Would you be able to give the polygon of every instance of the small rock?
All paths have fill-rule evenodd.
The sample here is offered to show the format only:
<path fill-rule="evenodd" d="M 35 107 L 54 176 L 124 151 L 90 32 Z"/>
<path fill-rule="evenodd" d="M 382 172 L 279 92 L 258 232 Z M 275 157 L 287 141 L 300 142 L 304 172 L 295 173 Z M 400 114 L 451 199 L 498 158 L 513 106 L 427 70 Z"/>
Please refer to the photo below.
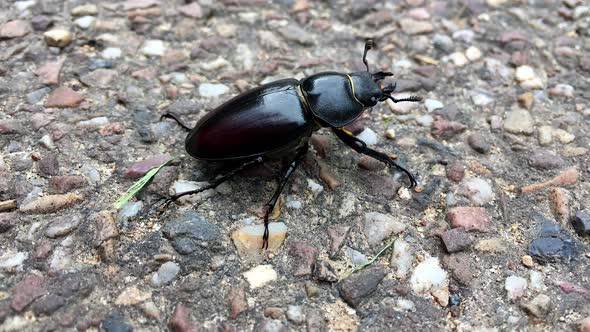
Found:
<path fill-rule="evenodd" d="M 128 202 L 124 205 L 121 208 L 118 215 L 118 218 L 124 222 L 130 219 L 135 217 L 143 208 L 144 205 L 142 201 L 137 201 L 133 202 Z"/>
<path fill-rule="evenodd" d="M 432 32 L 434 29 L 433 25 L 429 21 L 425 21 L 417 20 L 409 18 L 402 18 L 399 22 L 400 27 L 405 34 L 412 35 L 426 34 Z"/>
<path fill-rule="evenodd" d="M 45 32 L 43 35 L 46 43 L 50 46 L 62 48 L 66 46 L 71 42 L 73 38 L 73 34 L 69 31 L 61 28 L 57 28 Z"/>
<path fill-rule="evenodd" d="M 75 7 L 71 10 L 71 14 L 74 16 L 81 16 L 92 15 L 94 16 L 98 14 L 98 8 L 96 5 L 92 4 L 83 4 L 85 5 L 80 5 Z"/>
<path fill-rule="evenodd" d="M 106 59 L 113 60 L 120 58 L 122 54 L 122 50 L 120 48 L 116 47 L 106 47 L 101 53 L 102 58 Z"/>
<path fill-rule="evenodd" d="M 77 189 L 85 187 L 88 184 L 85 178 L 81 176 L 75 176 L 54 176 L 49 180 L 49 184 L 50 190 L 54 193 L 63 194 L 72 191 L 73 189 Z"/>
<path fill-rule="evenodd" d="M 370 212 L 365 214 L 365 218 L 363 232 L 367 238 L 367 242 L 372 246 L 381 244 L 383 240 L 393 234 L 398 234 L 405 230 L 406 226 L 405 224 L 394 220 L 393 218 L 387 215 L 376 212 Z"/>
<path fill-rule="evenodd" d="M 183 255 L 190 254 L 198 250 L 201 246 L 206 247 L 210 246 L 218 241 L 220 234 L 218 227 L 208 222 L 201 216 L 195 212 L 190 211 L 179 217 L 169 222 L 163 227 L 163 233 L 166 238 L 172 241 L 173 248 Z"/>
<path fill-rule="evenodd" d="M 554 96 L 562 96 L 568 98 L 573 98 L 574 96 L 574 89 L 571 85 L 565 84 L 557 84 L 557 85 L 550 89 L 549 90 L 549 95 Z"/>
<path fill-rule="evenodd" d="M 356 308 L 362 301 L 366 297 L 373 293 L 386 275 L 385 269 L 380 266 L 371 266 L 353 274 L 342 281 L 339 286 L 339 292 L 344 301 Z"/>
<path fill-rule="evenodd" d="M 259 288 L 273 281 L 277 280 L 277 274 L 272 265 L 259 265 L 245 272 L 243 275 L 249 284 L 251 289 Z"/>
<path fill-rule="evenodd" d="M 232 233 L 231 236 L 233 242 L 240 256 L 254 256 L 260 254 L 262 246 L 264 230 L 264 225 L 248 225 L 240 228 Z M 269 223 L 269 229 L 268 250 L 275 251 L 280 248 L 287 234 L 287 228 L 285 224 L 281 222 L 276 223 Z"/>
<path fill-rule="evenodd" d="M 66 299 L 60 295 L 54 294 L 49 294 L 37 300 L 34 304 L 33 309 L 36 315 L 41 316 L 45 315 L 48 316 L 52 314 L 66 304 Z"/>
<path fill-rule="evenodd" d="M 495 99 L 491 96 L 486 93 L 482 93 L 478 92 L 479 93 L 474 93 L 471 95 L 471 99 L 474 105 L 479 106 L 486 106 L 494 102 Z"/>
<path fill-rule="evenodd" d="M 583 236 L 589 236 L 590 234 L 590 215 L 584 212 L 577 212 L 574 216 L 570 218 L 570 221 L 574 229 L 578 235 Z"/>
<path fill-rule="evenodd" d="M 474 149 L 476 151 L 482 154 L 486 154 L 490 151 L 491 147 L 491 146 L 488 141 L 484 138 L 484 136 L 478 133 L 474 133 L 469 136 L 467 140 L 470 147 Z"/>
<path fill-rule="evenodd" d="M 513 275 L 508 277 L 505 281 L 505 287 L 504 287 L 507 292 L 508 299 L 512 301 L 518 300 L 519 298 L 523 297 L 527 287 L 527 279 Z"/>
<path fill-rule="evenodd" d="M 446 306 L 445 300 L 448 304 L 448 286 L 449 282 L 447 273 L 440 265 L 439 259 L 435 257 L 429 257 L 417 265 L 410 279 L 410 284 L 415 294 L 422 295 L 431 295 L 435 297 L 441 306 Z"/>
<path fill-rule="evenodd" d="M 550 297 L 544 294 L 539 294 L 532 300 L 522 305 L 523 309 L 529 314 L 537 318 L 542 319 L 546 317 L 549 312 L 551 308 L 550 304 L 551 300 Z"/>
<path fill-rule="evenodd" d="M 435 118 L 431 130 L 432 135 L 438 138 L 444 138 L 442 139 L 450 138 L 465 130 L 467 128 L 464 124 L 454 121 L 449 121 L 439 116 L 435 116 Z"/>
<path fill-rule="evenodd" d="M 446 248 L 449 253 L 453 253 L 459 251 L 461 251 L 469 247 L 473 241 L 470 235 L 465 232 L 464 228 L 454 228 L 447 231 L 442 234 L 441 237 Z"/>
<path fill-rule="evenodd" d="M 95 23 L 96 19 L 95 17 L 91 16 L 82 16 L 84 17 L 77 18 L 74 22 L 75 25 L 82 29 L 87 29 L 89 28 Z"/>
<path fill-rule="evenodd" d="M 529 112 L 525 110 L 520 109 L 511 111 L 506 114 L 506 118 L 504 122 L 504 128 L 507 132 L 515 134 L 520 134 L 529 135 L 534 132 L 534 122 L 532 117 Z"/>
<path fill-rule="evenodd" d="M 166 262 L 160 266 L 157 272 L 152 275 L 151 282 L 154 287 L 159 287 L 163 285 L 167 285 L 175 279 L 177 275 L 180 271 L 180 267 L 177 263 L 173 262 Z"/>
<path fill-rule="evenodd" d="M 405 279 L 412 266 L 414 259 L 415 253 L 415 249 L 406 241 L 402 239 L 397 239 L 394 244 L 393 249 L 393 253 L 391 257 L 390 264 L 392 267 L 396 268 L 395 276 L 398 278 Z"/>
<path fill-rule="evenodd" d="M 170 155 L 162 154 L 158 154 L 145 160 L 143 160 L 129 166 L 124 172 L 124 177 L 130 179 L 135 179 L 139 178 L 144 175 L 151 169 L 157 167 L 171 159 Z"/>
<path fill-rule="evenodd" d="M 544 278 L 541 272 L 531 269 L 529 272 L 530 285 L 531 289 L 538 291 L 542 291 L 546 290 L 546 287 L 544 283 Z"/>
<path fill-rule="evenodd" d="M 19 269 L 27 258 L 29 254 L 26 252 L 19 252 L 15 253 L 9 252 L 4 252 L 0 257 L 0 271 L 4 270 L 11 271 L 17 269 Z"/>
<path fill-rule="evenodd" d="M 438 100 L 430 99 L 426 99 L 424 102 L 424 106 L 425 106 L 428 112 L 432 112 L 435 110 L 440 109 L 444 107 L 444 104 Z"/>
<path fill-rule="evenodd" d="M 339 252 L 347 236 L 351 226 L 330 226 L 327 230 L 327 234 L 330 239 L 330 256 L 334 256 L 335 254 Z"/>
<path fill-rule="evenodd" d="M 524 255 L 521 260 L 524 266 L 529 267 L 529 268 L 533 266 L 534 265 L 532 257 L 529 255 Z"/>
<path fill-rule="evenodd" d="M 188 17 L 198 19 L 203 17 L 203 11 L 201 7 L 198 2 L 193 2 L 186 5 L 180 6 L 178 9 L 180 13 Z"/>
<path fill-rule="evenodd" d="M 39 161 L 38 166 L 40 175 L 45 177 L 54 176 L 58 174 L 59 174 L 59 163 L 58 159 L 56 155 L 52 153 L 49 153 L 43 158 Z"/>
<path fill-rule="evenodd" d="M 81 223 L 82 219 L 80 215 L 75 214 L 73 215 L 68 215 L 56 218 L 49 224 L 45 232 L 45 236 L 51 238 L 55 238 L 60 237 L 66 235 L 70 233 L 77 228 L 80 223 Z"/>
<path fill-rule="evenodd" d="M 565 165 L 565 161 L 561 157 L 550 152 L 545 150 L 541 150 L 533 153 L 529 158 L 529 165 L 535 168 L 543 170 L 559 169 Z"/>
<path fill-rule="evenodd" d="M 461 285 L 468 286 L 470 285 L 473 278 L 472 266 L 469 254 L 464 252 L 456 253 L 455 254 L 447 255 L 443 256 L 443 262 L 446 268 L 448 268 L 453 276 Z"/>
<path fill-rule="evenodd" d="M 530 66 L 525 65 L 517 67 L 515 75 L 516 79 L 520 84 L 523 88 L 538 89 L 543 88 L 544 85 L 540 77 L 538 77 L 534 70 Z"/>
<path fill-rule="evenodd" d="M 447 217 L 450 221 L 453 228 L 463 227 L 468 231 L 474 230 L 479 231 L 485 231 L 487 228 L 490 221 L 489 217 L 486 212 L 485 208 L 479 207 L 455 207 L 448 210 Z"/>
<path fill-rule="evenodd" d="M 369 128 L 365 128 L 360 134 L 356 135 L 356 139 L 357 138 L 364 142 L 367 146 L 371 146 L 377 144 L 378 140 L 377 135 L 373 130 Z"/>
<path fill-rule="evenodd" d="M 109 69 L 99 68 L 80 77 L 80 80 L 85 84 L 89 86 L 94 87 L 106 88 L 110 87 L 113 80 L 117 75 L 117 71 Z"/>
<path fill-rule="evenodd" d="M 430 127 L 434 121 L 434 119 L 431 115 L 427 114 L 427 115 L 420 116 L 416 118 L 416 122 L 420 125 L 424 127 Z"/>
<path fill-rule="evenodd" d="M 184 305 L 179 303 L 176 306 L 168 324 L 168 326 L 172 331 L 177 332 L 198 332 L 199 330 L 193 321 L 189 318 L 189 314 L 188 310 Z M 133 0 L 131 1 L 137 1 Z"/>
<path fill-rule="evenodd" d="M 19 210 L 24 213 L 40 214 L 56 212 L 66 207 L 84 199 L 84 197 L 80 195 L 72 193 L 60 195 L 51 195 L 43 196 L 35 200 L 24 205 L 20 206 Z"/>
<path fill-rule="evenodd" d="M 449 58 L 455 66 L 460 67 L 464 66 L 470 62 L 463 52 L 454 52 L 449 55 Z"/>
<path fill-rule="evenodd" d="M 128 306 L 140 304 L 140 303 L 144 302 L 152 297 L 152 291 L 143 291 L 139 290 L 136 286 L 131 286 L 123 290 L 120 294 L 115 301 L 116 305 Z"/>
<path fill-rule="evenodd" d="M 518 100 L 521 106 L 529 110 L 531 109 L 534 101 L 534 94 L 531 92 L 525 92 L 517 97 Z"/>
<path fill-rule="evenodd" d="M 53 62 L 46 63 L 37 69 L 36 73 L 40 78 L 41 83 L 46 84 L 58 84 L 59 80 L 59 74 L 64 63 L 67 58 L 63 58 Z M 67 92 L 68 96 L 70 94 L 68 90 Z M 66 89 L 68 88 L 63 88 Z"/>
<path fill-rule="evenodd" d="M 164 55 L 166 51 L 166 47 L 163 41 L 161 40 L 146 40 L 143 45 L 141 49 L 141 52 L 146 55 L 151 56 L 162 56 Z"/>
<path fill-rule="evenodd" d="M 321 281 L 330 282 L 330 283 L 338 281 L 338 276 L 335 269 L 326 261 L 321 260 L 315 264 L 314 272 L 314 276 L 317 280 Z"/>
<path fill-rule="evenodd" d="M 294 257 L 296 262 L 293 266 L 294 272 L 293 271 L 294 276 L 299 277 L 311 275 L 313 271 L 319 252 L 316 248 L 305 242 L 301 241 L 297 241 L 290 244 L 289 254 Z"/>
<path fill-rule="evenodd" d="M 210 97 L 218 97 L 228 92 L 229 91 L 229 87 L 223 84 L 222 84 L 203 83 L 199 85 L 199 94 L 200 96 L 209 98 Z"/>
<path fill-rule="evenodd" d="M 273 319 L 280 319 L 284 314 L 284 313 L 283 309 L 276 307 L 266 307 L 264 311 L 264 315 L 265 317 L 269 317 Z"/>
<path fill-rule="evenodd" d="M 579 174 L 576 168 L 568 168 L 555 177 L 544 182 L 532 184 L 521 188 L 521 193 L 528 193 L 543 189 L 549 186 L 561 186 L 569 184 L 575 184 L 578 180 Z"/>
<path fill-rule="evenodd" d="M 295 24 L 292 23 L 285 26 L 278 30 L 279 34 L 280 34 L 287 40 L 292 41 L 298 43 L 302 45 L 313 45 L 314 41 L 311 35 L 306 31 Z"/>
<path fill-rule="evenodd" d="M 530 255 L 538 260 L 542 263 L 558 261 L 559 260 L 567 263 L 574 259 L 577 255 L 577 249 L 575 244 L 571 238 L 563 228 L 557 224 L 549 220 L 545 220 L 541 226 L 541 227 L 538 237 L 530 242 L 528 250 L 529 254 Z"/>
<path fill-rule="evenodd" d="M 31 31 L 27 22 L 22 20 L 13 20 L 6 23 L 0 26 L 0 39 L 6 39 L 19 38 L 25 36 Z"/>
<path fill-rule="evenodd" d="M 482 206 L 491 202 L 494 198 L 492 188 L 488 182 L 481 178 L 471 178 L 463 181 L 461 188 L 462 194 L 469 198 L 471 202 L 475 205 Z"/>
<path fill-rule="evenodd" d="M 453 161 L 447 165 L 446 170 L 446 176 L 451 180 L 455 182 L 458 182 L 462 180 L 464 176 L 465 172 L 465 170 L 463 165 L 459 160 L 455 160 Z"/>
<path fill-rule="evenodd" d="M 478 48 L 474 46 L 470 46 L 465 52 L 465 55 L 469 61 L 473 62 L 478 60 L 482 57 L 482 53 Z"/>
<path fill-rule="evenodd" d="M 563 144 L 567 144 L 573 142 L 575 139 L 575 135 L 572 134 L 562 129 L 558 128 L 552 130 L 553 137 L 557 138 L 558 141 Z"/>
<path fill-rule="evenodd" d="M 45 281 L 43 277 L 33 274 L 29 274 L 23 278 L 20 282 L 15 285 L 12 292 L 11 308 L 17 312 L 21 312 L 31 303 L 36 299 L 41 296 L 46 292 L 45 285 L 44 286 Z"/>
<path fill-rule="evenodd" d="M 54 107 L 61 108 L 69 108 L 78 106 L 84 99 L 80 94 L 69 88 L 65 87 L 59 87 L 49 94 L 44 104 L 45 107 L 50 108 Z"/>
<path fill-rule="evenodd" d="M 245 291 L 242 287 L 233 287 L 230 291 L 227 297 L 227 302 L 230 308 L 229 319 L 234 320 L 243 312 L 248 309 L 248 304 Z"/>
<path fill-rule="evenodd" d="M 160 1 L 158 0 L 129 0 L 122 2 L 123 11 L 128 11 L 138 9 L 142 9 L 149 8 L 151 7 L 160 5 Z"/>
<path fill-rule="evenodd" d="M 37 31 L 46 31 L 53 23 L 52 19 L 45 15 L 35 15 L 31 20 L 31 24 L 34 30 Z"/>
<path fill-rule="evenodd" d="M 305 317 L 301 306 L 293 305 L 289 305 L 286 312 L 287 319 L 296 325 L 300 325 L 304 323 L 305 321 Z"/>

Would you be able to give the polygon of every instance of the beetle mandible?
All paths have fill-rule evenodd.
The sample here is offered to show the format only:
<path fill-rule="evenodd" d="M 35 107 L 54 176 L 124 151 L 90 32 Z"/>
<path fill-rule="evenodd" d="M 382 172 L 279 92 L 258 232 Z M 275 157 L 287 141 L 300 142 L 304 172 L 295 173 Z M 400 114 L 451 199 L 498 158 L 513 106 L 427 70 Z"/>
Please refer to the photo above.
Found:
<path fill-rule="evenodd" d="M 295 155 L 282 171 L 278 187 L 265 207 L 263 244 L 262 248 L 268 248 L 269 231 L 268 227 L 269 217 L 289 179 L 304 158 L 308 150 L 308 142 L 313 132 L 328 126 L 341 141 L 354 150 L 378 160 L 405 173 L 410 181 L 410 188 L 415 186 L 416 182 L 413 175 L 387 155 L 367 147 L 365 143 L 343 128 L 355 120 L 367 109 L 390 98 L 395 103 L 404 101 L 415 102 L 422 101 L 419 96 L 397 99 L 390 95 L 396 88 L 395 83 L 386 86 L 379 84 L 385 77 L 394 76 L 391 72 L 370 72 L 366 57 L 368 52 L 375 45 L 371 39 L 366 41 L 362 60 L 366 67 L 366 71 L 346 74 L 337 72 L 324 72 L 312 75 L 301 80 L 291 79 L 283 79 L 260 86 L 245 92 L 229 100 L 207 114 L 191 129 L 170 112 L 162 116 L 171 118 L 189 132 L 185 141 L 185 147 L 188 154 L 197 159 L 216 162 L 240 162 L 239 166 L 199 189 L 177 194 L 166 200 L 164 207 L 182 197 L 215 188 L 243 170 L 266 161 Z"/>

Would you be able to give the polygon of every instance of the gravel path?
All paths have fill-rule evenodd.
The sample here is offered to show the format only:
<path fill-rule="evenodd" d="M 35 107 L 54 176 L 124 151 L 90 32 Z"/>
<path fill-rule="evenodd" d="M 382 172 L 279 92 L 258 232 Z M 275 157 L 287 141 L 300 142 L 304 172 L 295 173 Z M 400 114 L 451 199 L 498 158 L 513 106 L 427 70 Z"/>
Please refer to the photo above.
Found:
<path fill-rule="evenodd" d="M 503 0 L 426 1 L 330 0 L 197 0 L 135 0 L 121 1 L 3 0 L 0 9 L 0 331 L 247 331 L 386 331 L 590 331 L 590 186 L 587 180 L 590 172 L 590 3 L 580 0 L 511 1 Z M 191 124 L 232 96 L 263 83 L 286 77 L 302 78 L 321 71 L 353 72 L 365 69 L 361 59 L 364 39 L 374 37 L 378 47 L 367 56 L 372 69 L 394 72 L 399 96 L 421 95 L 423 103 L 381 103 L 346 128 L 372 147 L 393 155 L 417 176 L 419 188 L 407 190 L 405 177 L 343 146 L 329 130 L 322 129 L 311 138 L 313 147 L 285 190 L 272 220 L 270 251 L 259 252 L 261 209 L 274 190 L 278 163 L 255 169 L 220 186 L 172 205 L 160 217 L 155 210 L 169 194 L 205 185 L 220 171 L 219 167 L 190 159 L 184 151 L 185 133 L 174 122 L 158 118 L 169 110 Z M 181 157 L 161 171 L 147 188 L 118 211 L 112 204 L 136 179 L 171 157 Z"/>

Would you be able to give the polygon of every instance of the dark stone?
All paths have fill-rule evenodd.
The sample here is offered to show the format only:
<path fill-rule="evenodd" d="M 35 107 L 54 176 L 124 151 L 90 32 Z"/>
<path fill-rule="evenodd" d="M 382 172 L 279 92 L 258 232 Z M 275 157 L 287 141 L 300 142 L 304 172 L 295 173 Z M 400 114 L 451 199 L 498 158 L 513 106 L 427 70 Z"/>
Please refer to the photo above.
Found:
<path fill-rule="evenodd" d="M 458 160 L 455 160 L 451 162 L 446 166 L 446 174 L 449 179 L 455 182 L 459 182 L 463 179 L 465 172 L 465 170 L 462 162 Z"/>
<path fill-rule="evenodd" d="M 59 162 L 56 154 L 52 153 L 48 153 L 47 155 L 38 162 L 38 166 L 39 170 L 41 176 L 47 177 L 57 175 L 59 174 Z"/>
<path fill-rule="evenodd" d="M 173 246 L 179 253 L 184 255 L 193 253 L 201 246 L 207 246 L 207 242 L 217 241 L 221 235 L 216 225 L 211 224 L 195 212 L 189 211 L 181 217 L 171 221 L 164 226 L 163 231 L 164 236 L 171 241 Z"/>
<path fill-rule="evenodd" d="M 194 332 L 198 331 L 197 327 L 191 319 L 190 320 L 188 309 L 184 305 L 179 303 L 176 306 L 173 313 L 168 325 L 171 330 L 177 332 Z"/>
<path fill-rule="evenodd" d="M 16 155 L 15 154 L 13 158 L 11 158 L 12 164 L 13 171 L 20 172 L 29 170 L 32 166 L 33 165 L 33 161 L 31 157 L 27 154 L 28 155 Z"/>
<path fill-rule="evenodd" d="M 560 261 L 568 263 L 575 259 L 578 254 L 578 250 L 575 243 L 569 235 L 567 231 L 562 228 L 556 223 L 550 220 L 544 220 L 540 230 L 538 238 L 531 241 L 528 248 L 529 254 L 535 258 L 541 263 Z"/>
<path fill-rule="evenodd" d="M 344 301 L 356 308 L 362 301 L 365 298 L 372 294 L 386 275 L 385 269 L 381 266 L 371 266 L 350 276 L 343 280 L 339 287 L 339 292 Z"/>
<path fill-rule="evenodd" d="M 142 142 L 147 143 L 153 143 L 156 141 L 154 133 L 151 128 L 151 122 L 154 116 L 149 110 L 143 107 L 140 107 L 135 110 L 133 118 L 139 135 Z"/>
<path fill-rule="evenodd" d="M 112 68 L 115 66 L 115 62 L 113 60 L 100 58 L 98 57 L 94 57 L 89 59 L 88 64 L 88 70 L 93 71 L 100 68 Z"/>
<path fill-rule="evenodd" d="M 463 252 L 462 253 L 458 253 L 444 256 L 442 261 L 445 266 L 449 269 L 453 277 L 461 284 L 466 286 L 470 284 L 473 278 L 473 273 L 469 255 Z"/>
<path fill-rule="evenodd" d="M 468 138 L 468 143 L 472 149 L 473 148 L 476 151 L 482 154 L 486 154 L 490 151 L 491 147 L 491 146 L 484 137 L 484 136 L 478 133 L 473 133 L 475 134 L 471 134 Z"/>
<path fill-rule="evenodd" d="M 529 158 L 529 165 L 534 168 L 543 170 L 558 169 L 564 166 L 565 162 L 561 157 L 552 153 L 548 151 L 538 151 L 532 154 Z"/>
<path fill-rule="evenodd" d="M 18 312 L 22 312 L 26 307 L 36 299 L 44 294 L 46 290 L 45 291 L 44 281 L 43 277 L 33 274 L 29 274 L 22 279 L 13 289 L 13 294 L 11 304 L 12 309 Z"/>
<path fill-rule="evenodd" d="M 43 15 L 36 15 L 38 16 L 34 16 L 31 20 L 31 24 L 34 30 L 39 31 L 45 31 L 53 24 L 52 19 L 47 16 Z"/>
<path fill-rule="evenodd" d="M 581 236 L 586 236 L 590 235 L 590 215 L 584 212 L 577 212 L 575 215 L 570 218 L 570 221 L 577 234 Z"/>
<path fill-rule="evenodd" d="M 319 252 L 316 248 L 309 244 L 300 240 L 295 242 L 291 243 L 289 253 L 294 259 L 296 263 L 293 267 L 293 271 L 294 275 L 298 277 L 311 275 L 318 257 Z"/>
<path fill-rule="evenodd" d="M 330 283 L 339 281 L 338 280 L 338 276 L 336 270 L 326 261 L 321 261 L 317 262 L 314 269 L 314 276 L 317 280 L 321 281 L 330 282 Z"/>
<path fill-rule="evenodd" d="M 102 330 L 106 332 L 132 332 L 133 330 L 132 326 L 127 323 L 124 318 L 121 314 L 115 312 L 109 315 L 102 321 L 101 326 Z"/>
<path fill-rule="evenodd" d="M 43 297 L 36 301 L 33 307 L 33 311 L 34 311 L 36 315 L 40 316 L 45 315 L 50 315 L 65 305 L 66 301 L 63 297 L 55 294 L 50 294 Z"/>
<path fill-rule="evenodd" d="M 15 226 L 16 214 L 17 213 L 8 212 L 6 213 L 0 213 L 0 234 L 7 232 Z"/>
<path fill-rule="evenodd" d="M 455 228 L 448 230 L 441 235 L 441 239 L 442 239 L 447 251 L 451 253 L 464 250 L 470 246 L 472 242 L 471 236 L 466 232 L 464 228 L 460 227 L 459 228 Z"/>

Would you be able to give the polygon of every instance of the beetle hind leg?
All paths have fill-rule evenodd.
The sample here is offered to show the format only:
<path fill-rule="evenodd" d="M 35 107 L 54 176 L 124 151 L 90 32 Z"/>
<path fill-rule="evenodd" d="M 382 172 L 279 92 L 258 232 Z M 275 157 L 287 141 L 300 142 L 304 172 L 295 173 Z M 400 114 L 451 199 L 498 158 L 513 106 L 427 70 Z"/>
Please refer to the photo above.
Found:
<path fill-rule="evenodd" d="M 176 114 L 171 112 L 167 112 L 160 117 L 160 121 L 161 120 L 165 118 L 168 118 L 173 120 L 185 130 L 190 132 L 192 129 L 181 120 L 179 118 Z"/>
<path fill-rule="evenodd" d="M 206 190 L 213 189 L 217 187 L 224 182 L 232 178 L 241 171 L 253 166 L 259 164 L 263 162 L 263 157 L 257 157 L 257 158 L 244 163 L 238 167 L 218 178 L 214 180 L 208 185 L 201 188 L 189 191 L 176 194 L 166 200 L 162 206 L 158 209 L 160 214 L 172 203 L 184 196 L 195 194 L 202 192 Z"/>
<path fill-rule="evenodd" d="M 416 187 L 417 183 L 412 173 L 403 167 L 399 165 L 390 157 L 385 154 L 369 148 L 366 145 L 363 141 L 351 135 L 340 129 L 336 128 L 332 128 L 332 129 L 336 136 L 348 146 L 355 150 L 356 152 L 364 154 L 382 162 L 386 164 L 391 167 L 394 167 L 407 175 L 410 181 L 410 188 Z"/>
<path fill-rule="evenodd" d="M 304 158 L 308 150 L 308 146 L 307 144 L 298 150 L 294 159 L 289 164 L 283 172 L 280 179 L 278 187 L 271 198 L 265 206 L 266 208 L 264 219 L 264 229 L 262 249 L 268 249 L 269 231 L 268 224 L 269 226 L 269 217 L 274 209 L 282 191 L 283 191 L 289 179 Z"/>

